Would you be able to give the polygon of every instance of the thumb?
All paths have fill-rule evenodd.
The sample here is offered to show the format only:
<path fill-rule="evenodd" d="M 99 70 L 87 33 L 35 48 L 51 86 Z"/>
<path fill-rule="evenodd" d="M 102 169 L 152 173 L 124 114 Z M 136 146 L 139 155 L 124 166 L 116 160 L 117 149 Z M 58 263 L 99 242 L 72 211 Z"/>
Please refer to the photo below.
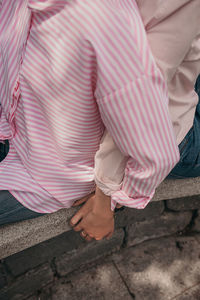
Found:
<path fill-rule="evenodd" d="M 119 204 L 118 205 L 117 203 L 116 208 L 121 208 L 123 206 Z"/>
<path fill-rule="evenodd" d="M 93 193 L 89 194 L 89 195 L 75 201 L 73 205 L 71 206 L 74 207 L 78 206 L 86 202 L 90 197 L 94 195 L 94 193 Z"/>

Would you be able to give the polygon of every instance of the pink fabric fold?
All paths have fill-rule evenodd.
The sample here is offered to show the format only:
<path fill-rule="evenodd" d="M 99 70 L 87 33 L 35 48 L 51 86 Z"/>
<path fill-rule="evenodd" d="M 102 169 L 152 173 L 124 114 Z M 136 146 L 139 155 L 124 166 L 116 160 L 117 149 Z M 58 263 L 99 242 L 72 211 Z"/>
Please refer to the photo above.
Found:
<path fill-rule="evenodd" d="M 133 199 L 130 197 L 129 197 L 127 193 L 122 190 L 120 190 L 113 193 L 111 199 L 111 210 L 114 210 L 116 206 L 116 204 L 124 205 L 128 206 L 132 208 L 140 209 L 144 209 L 151 200 L 152 199 L 155 192 L 155 190 L 148 196 L 145 195 L 144 197 L 141 196 L 137 198 L 138 197 L 134 197 L 134 202 Z"/>
<path fill-rule="evenodd" d="M 70 1 L 68 0 L 36 0 L 29 0 L 28 3 L 28 7 L 33 10 L 36 11 L 40 11 L 49 10 L 47 11 L 57 8 L 62 8 Z"/>
<path fill-rule="evenodd" d="M 66 0 L 60 1 L 6 0 L 1 7 L 0 18 L 1 51 L 0 60 L 0 82 L 2 113 L 4 123 L 0 125 L 3 134 L 10 133 L 13 120 L 16 127 L 15 136 L 10 139 L 10 148 L 7 157 L 0 163 L 0 189 L 9 191 L 26 207 L 37 212 L 51 213 L 63 207 L 70 207 L 74 201 L 87 195 L 95 189 L 94 180 L 94 157 L 98 148 L 105 127 L 109 130 L 120 150 L 129 159 L 123 182 L 122 191 L 112 194 L 112 199 L 116 202 L 125 199 L 122 205 L 141 208 L 148 202 L 153 191 L 179 159 L 178 151 L 167 108 L 168 98 L 164 81 L 150 51 L 143 25 L 135 0 L 117 1 Z M 19 77 L 20 90 L 16 84 Z"/>

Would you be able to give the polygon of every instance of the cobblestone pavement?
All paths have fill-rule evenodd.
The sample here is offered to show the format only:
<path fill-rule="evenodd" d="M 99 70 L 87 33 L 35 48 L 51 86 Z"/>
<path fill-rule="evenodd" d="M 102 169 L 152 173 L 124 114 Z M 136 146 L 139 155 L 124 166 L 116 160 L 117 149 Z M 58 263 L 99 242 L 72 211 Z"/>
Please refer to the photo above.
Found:
<path fill-rule="evenodd" d="M 66 277 L 58 279 L 53 285 L 47 288 L 43 289 L 39 296 L 29 298 L 29 300 L 34 300 L 38 299 L 43 300 L 92 300 L 97 299 L 102 300 L 119 299 L 130 300 L 128 299 L 145 300 L 200 300 L 200 235 L 192 236 L 174 236 L 147 241 L 136 246 L 124 249 L 91 266 L 86 270 L 81 272 L 81 270 Z"/>

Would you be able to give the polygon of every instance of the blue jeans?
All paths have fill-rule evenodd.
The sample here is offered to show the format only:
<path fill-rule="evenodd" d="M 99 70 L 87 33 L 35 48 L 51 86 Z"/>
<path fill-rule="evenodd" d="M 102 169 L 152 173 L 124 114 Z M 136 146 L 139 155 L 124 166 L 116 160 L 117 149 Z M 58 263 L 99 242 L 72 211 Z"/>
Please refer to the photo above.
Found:
<path fill-rule="evenodd" d="M 0 226 L 3 225 L 28 219 L 30 219 L 38 217 L 42 215 L 44 215 L 36 212 L 35 212 L 26 208 L 18 201 L 7 191 L 0 191 Z"/>
<path fill-rule="evenodd" d="M 42 215 L 44 215 L 28 209 L 25 207 L 18 201 L 7 191 L 3 190 L 4 191 L 0 191 L 0 226 L 3 225 L 28 219 L 30 219 L 38 217 Z M 9 144 L 7 140 L 5 143 L 6 144 L 0 143 L 0 161 L 2 161 L 6 156 L 9 150 Z"/>
<path fill-rule="evenodd" d="M 200 74 L 199 76 L 196 83 L 195 88 L 196 91 L 199 96 L 199 102 L 196 108 L 195 116 L 193 126 L 189 131 L 183 140 L 179 145 L 180 156 L 180 160 L 168 176 L 168 178 L 181 178 L 196 177 L 200 176 Z"/>

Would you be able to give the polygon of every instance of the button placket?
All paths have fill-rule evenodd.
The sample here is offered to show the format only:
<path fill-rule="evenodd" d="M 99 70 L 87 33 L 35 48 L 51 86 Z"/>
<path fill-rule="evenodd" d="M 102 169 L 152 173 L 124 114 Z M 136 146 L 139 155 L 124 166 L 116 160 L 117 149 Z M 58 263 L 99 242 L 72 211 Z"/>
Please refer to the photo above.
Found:
<path fill-rule="evenodd" d="M 11 107 L 10 106 L 9 121 L 11 128 L 11 138 L 13 138 L 15 134 L 16 130 L 14 122 L 15 113 L 18 105 L 18 100 L 19 102 L 21 92 L 20 91 L 20 87 L 19 80 L 17 80 L 16 84 L 13 91 Z"/>

